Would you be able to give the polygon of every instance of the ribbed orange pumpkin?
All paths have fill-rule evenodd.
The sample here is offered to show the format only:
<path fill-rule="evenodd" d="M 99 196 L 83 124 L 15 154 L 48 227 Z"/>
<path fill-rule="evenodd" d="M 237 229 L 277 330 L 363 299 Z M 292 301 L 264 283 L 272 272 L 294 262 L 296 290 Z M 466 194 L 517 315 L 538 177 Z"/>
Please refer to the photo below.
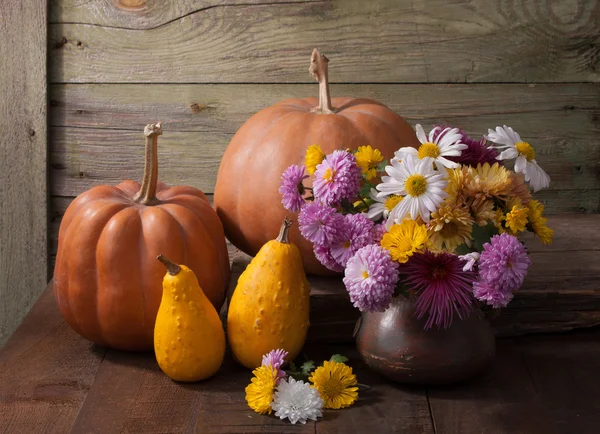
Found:
<path fill-rule="evenodd" d="M 310 71 L 319 83 L 319 98 L 292 99 L 280 102 L 257 113 L 242 126 L 233 138 L 225 152 L 218 173 L 215 194 L 215 208 L 224 225 L 226 236 L 239 249 L 254 256 L 263 245 L 277 234 L 282 220 L 290 213 L 283 208 L 278 190 L 281 174 L 289 165 L 303 163 L 306 150 L 312 144 L 319 144 L 326 154 L 338 149 L 355 148 L 365 145 L 376 146 L 388 160 L 401 146 L 420 146 L 413 130 L 407 122 L 381 103 L 367 99 L 345 97 L 331 99 L 329 93 L 327 59 L 315 49 L 312 54 Z M 306 272 L 314 274 L 332 274 L 314 258 L 311 244 L 300 235 L 297 223 L 290 232 L 290 239 L 301 251 Z"/>
<path fill-rule="evenodd" d="M 193 270 L 206 295 L 218 311 L 223 304 L 230 275 L 229 263 L 222 224 L 202 191 L 191 187 L 168 187 L 158 181 L 157 136 L 163 133 L 159 124 L 146 126 L 146 163 L 142 185 L 132 181 L 125 181 L 116 186 L 97 186 L 82 194 L 71 203 L 62 220 L 59 235 L 57 258 L 54 273 L 54 290 L 61 313 L 73 329 L 86 338 L 98 344 L 126 350 L 148 350 L 153 348 L 153 334 L 156 317 L 162 295 L 162 283 L 164 268 L 156 259 L 157 254 L 162 253 Z"/>

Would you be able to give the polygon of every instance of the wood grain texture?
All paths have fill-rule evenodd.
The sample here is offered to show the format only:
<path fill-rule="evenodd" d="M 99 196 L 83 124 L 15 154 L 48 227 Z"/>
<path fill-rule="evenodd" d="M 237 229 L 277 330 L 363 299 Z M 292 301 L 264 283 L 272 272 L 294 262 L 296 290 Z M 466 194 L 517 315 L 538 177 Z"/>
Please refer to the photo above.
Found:
<path fill-rule="evenodd" d="M 51 286 L 49 284 L 46 290 L 29 313 L 20 326 L 0 352 L 0 433 L 27 433 L 62 434 L 70 432 L 76 417 L 94 381 L 95 376 L 104 356 L 104 349 L 93 345 L 79 336 L 65 323 L 58 310 Z"/>
<path fill-rule="evenodd" d="M 47 96 L 46 73 L 46 57 L 47 29 L 46 0 L 26 0 L 22 2 L 3 2 L 0 23 L 0 83 L 0 128 L 3 138 L 0 148 L 0 238 L 0 348 L 3 345 L 38 297 L 47 282 L 47 224 L 46 205 L 47 183 L 46 100 Z"/>
<path fill-rule="evenodd" d="M 299 1 L 278 4 L 268 1 L 263 3 L 209 2 L 210 7 L 197 9 L 199 2 L 176 1 L 174 6 L 155 7 L 151 1 L 140 11 L 126 11 L 111 4 L 110 0 L 85 2 L 66 0 L 56 16 L 57 24 L 50 25 L 50 78 L 52 82 L 240 83 L 311 82 L 307 72 L 309 51 L 316 46 L 331 58 L 330 72 L 332 82 L 574 82 L 599 80 L 600 2 L 577 0 L 558 3 L 527 0 L 518 3 L 510 2 L 423 0 L 407 1 L 385 0 L 376 1 L 350 0 Z"/>

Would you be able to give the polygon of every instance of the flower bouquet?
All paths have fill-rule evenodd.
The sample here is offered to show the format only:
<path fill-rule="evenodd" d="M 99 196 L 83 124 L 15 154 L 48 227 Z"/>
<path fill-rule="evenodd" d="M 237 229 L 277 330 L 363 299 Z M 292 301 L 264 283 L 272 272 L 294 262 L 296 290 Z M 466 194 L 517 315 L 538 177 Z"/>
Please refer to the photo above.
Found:
<path fill-rule="evenodd" d="M 394 296 L 405 297 L 413 301 L 413 315 L 424 321 L 423 329 L 448 328 L 456 318 L 465 319 L 480 302 L 498 308 L 506 306 L 523 283 L 530 263 L 526 248 L 517 237 L 522 231 L 531 231 L 545 244 L 552 242 L 553 230 L 547 227 L 542 204 L 532 198 L 532 192 L 548 187 L 550 178 L 536 162 L 534 148 L 508 126 L 498 127 L 479 140 L 473 139 L 457 128 L 436 126 L 427 134 L 417 123 L 416 134 L 421 144 L 419 148 L 400 147 L 390 161 L 385 161 L 381 153 L 370 146 L 362 146 L 354 151 L 337 150 L 326 156 L 315 144 L 306 151 L 305 164 L 289 166 L 282 175 L 280 187 L 284 208 L 297 214 L 301 235 L 313 243 L 315 257 L 329 269 L 344 273 L 343 280 L 351 301 L 361 312 L 382 312 L 389 308 Z"/>

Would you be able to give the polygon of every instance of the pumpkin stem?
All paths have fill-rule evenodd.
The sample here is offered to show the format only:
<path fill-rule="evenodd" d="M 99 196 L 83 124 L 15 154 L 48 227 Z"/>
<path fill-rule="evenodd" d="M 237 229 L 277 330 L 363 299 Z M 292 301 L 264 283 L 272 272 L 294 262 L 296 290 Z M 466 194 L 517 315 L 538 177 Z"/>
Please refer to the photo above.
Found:
<path fill-rule="evenodd" d="M 290 243 L 289 238 L 289 230 L 293 222 L 286 217 L 284 220 L 280 229 L 280 232 L 276 240 L 277 241 L 281 243 L 288 244 Z"/>
<path fill-rule="evenodd" d="M 159 201 L 156 196 L 156 192 L 158 180 L 158 159 L 157 148 L 158 136 L 162 134 L 161 122 L 157 122 L 159 123 L 146 125 L 144 129 L 145 141 L 145 167 L 141 187 L 139 191 L 134 197 L 134 202 L 146 205 L 157 205 Z"/>
<path fill-rule="evenodd" d="M 315 48 L 312 53 L 309 71 L 314 78 L 319 82 L 319 105 L 311 109 L 311 112 L 322 114 L 332 114 L 336 112 L 332 105 L 331 100 L 328 77 L 328 65 L 329 59 Z"/>
<path fill-rule="evenodd" d="M 181 270 L 181 267 L 177 264 L 172 262 L 166 258 L 161 254 L 160 253 L 157 257 L 158 260 L 164 264 L 167 269 L 167 271 L 170 275 L 174 276 L 178 274 Z"/>

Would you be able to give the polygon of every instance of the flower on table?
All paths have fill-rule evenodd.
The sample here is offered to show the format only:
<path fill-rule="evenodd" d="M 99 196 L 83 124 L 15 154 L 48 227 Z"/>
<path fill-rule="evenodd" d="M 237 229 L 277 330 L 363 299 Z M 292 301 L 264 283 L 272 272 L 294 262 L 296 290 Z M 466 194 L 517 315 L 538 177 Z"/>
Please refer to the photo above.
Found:
<path fill-rule="evenodd" d="M 324 401 L 324 408 L 337 409 L 348 407 L 354 403 L 358 398 L 358 385 L 356 377 L 352 372 L 352 368 L 343 363 L 332 361 L 325 361 L 323 365 L 317 368 L 312 374 L 309 379 Z"/>
<path fill-rule="evenodd" d="M 274 395 L 274 399 L 272 405 L 275 415 L 281 419 L 287 418 L 293 425 L 298 422 L 305 424 L 307 420 L 317 421 L 317 417 L 322 417 L 322 410 L 324 402 L 319 393 L 316 389 L 312 388 L 309 384 L 302 381 L 297 381 L 292 377 L 285 379 L 280 382 Z"/>
<path fill-rule="evenodd" d="M 502 150 L 497 159 L 502 160 L 510 160 L 515 159 L 514 171 L 518 173 L 523 173 L 526 181 L 528 181 L 534 191 L 549 187 L 550 178 L 547 174 L 537 163 L 535 159 L 535 150 L 529 143 L 522 140 L 518 133 L 511 128 L 505 125 L 503 127 L 497 126 L 495 130 L 489 129 L 487 139 L 497 144 L 497 149 Z"/>
<path fill-rule="evenodd" d="M 353 200 L 359 193 L 361 177 L 361 170 L 357 165 L 355 156 L 347 151 L 337 150 L 332 153 L 325 156 L 324 160 L 316 166 L 315 177 L 313 184 L 313 191 L 315 198 L 327 205 L 335 205 L 340 203 L 342 199 Z"/>
<path fill-rule="evenodd" d="M 270 366 L 277 370 L 277 377 L 276 381 L 278 385 L 280 381 L 288 375 L 281 368 L 285 361 L 284 359 L 288 356 L 288 352 L 283 349 L 275 349 L 264 355 L 263 356 L 261 365 L 266 366 Z"/>
<path fill-rule="evenodd" d="M 383 156 L 379 150 L 375 149 L 369 145 L 367 146 L 359 146 L 355 154 L 357 164 L 360 168 L 363 175 L 365 175 L 367 181 L 371 180 L 377 176 L 377 168 L 379 164 L 384 160 Z"/>
<path fill-rule="evenodd" d="M 453 205 L 443 205 L 436 211 L 431 214 L 431 220 L 428 225 L 429 245 L 431 249 L 438 251 L 445 250 L 452 253 L 461 244 L 471 245 L 472 235 L 473 219 L 468 210 L 461 206 Z"/>
<path fill-rule="evenodd" d="M 527 204 L 528 210 L 528 219 L 534 233 L 540 240 L 544 244 L 551 244 L 554 233 L 554 231 L 546 225 L 547 219 L 542 214 L 545 206 L 536 200 L 532 200 Z"/>
<path fill-rule="evenodd" d="M 292 212 L 299 212 L 302 206 L 305 202 L 303 197 L 305 190 L 303 183 L 304 178 L 305 179 L 309 177 L 305 173 L 305 166 L 299 165 L 291 165 L 283 173 L 281 177 L 279 192 L 282 196 L 282 203 L 285 209 Z"/>
<path fill-rule="evenodd" d="M 340 236 L 337 241 L 331 244 L 330 249 L 331 254 L 335 261 L 343 267 L 345 267 L 349 259 L 361 248 L 372 242 L 371 230 L 374 223 L 362 214 L 349 214 L 344 216 L 344 222 Z"/>
<path fill-rule="evenodd" d="M 273 394 L 276 386 L 278 375 L 277 369 L 271 366 L 265 366 L 263 365 L 252 371 L 254 376 L 251 380 L 251 383 L 245 388 L 246 396 L 246 400 L 250 408 L 256 412 L 262 414 L 272 414 L 272 409 L 271 404 L 273 400 Z"/>
<path fill-rule="evenodd" d="M 396 154 L 396 158 L 401 160 L 405 159 L 406 155 L 411 155 L 416 158 L 422 159 L 431 158 L 437 167 L 456 168 L 458 164 L 445 157 L 459 157 L 462 150 L 467 149 L 467 145 L 461 142 L 463 137 L 458 128 L 446 128 L 436 127 L 432 129 L 427 137 L 424 130 L 420 124 L 416 124 L 416 135 L 421 144 L 418 150 L 411 147 L 402 147 Z"/>
<path fill-rule="evenodd" d="M 376 221 L 382 218 L 387 219 L 394 208 L 402 201 L 403 197 L 401 196 L 392 194 L 387 196 L 382 197 L 378 196 L 378 193 L 376 189 L 372 188 L 370 191 L 370 198 L 373 202 L 366 211 L 367 217 L 375 221 Z"/>
<path fill-rule="evenodd" d="M 472 287 L 476 274 L 470 271 L 463 271 L 463 262 L 458 256 L 445 252 L 436 253 L 427 250 L 422 253 L 416 254 L 405 264 L 401 265 L 400 272 L 407 276 L 402 283 L 410 287 L 418 296 L 415 306 L 417 318 L 426 318 L 424 328 L 428 329 L 434 326 L 448 328 L 455 314 L 462 319 L 470 314 L 472 306 Z"/>
<path fill-rule="evenodd" d="M 391 257 L 395 262 L 404 263 L 415 253 L 423 250 L 428 239 L 427 230 L 425 226 L 417 223 L 413 220 L 405 219 L 402 223 L 394 225 L 384 235 L 381 241 L 381 246 L 389 251 Z"/>
<path fill-rule="evenodd" d="M 316 201 L 303 205 L 298 217 L 299 227 L 304 238 L 316 244 L 323 245 L 329 245 L 336 241 L 340 236 L 341 228 L 345 218 L 333 208 Z"/>
<path fill-rule="evenodd" d="M 314 174 L 318 165 L 322 162 L 325 157 L 324 153 L 318 145 L 312 145 L 308 147 L 305 156 L 305 164 L 307 171 L 310 176 Z"/>
<path fill-rule="evenodd" d="M 388 221 L 388 227 L 395 222 L 402 221 L 406 215 L 410 215 L 414 221 L 420 216 L 425 222 L 429 221 L 430 213 L 436 210 L 448 194 L 444 190 L 447 184 L 446 173 L 434 169 L 432 159 L 428 157 L 418 161 L 411 155 L 407 155 L 400 163 L 393 158 L 391 166 L 386 166 L 385 170 L 388 176 L 382 176 L 382 182 L 376 186 L 380 196 L 398 195 L 403 196 L 403 200 L 391 211 Z"/>
<path fill-rule="evenodd" d="M 378 245 L 370 244 L 358 250 L 348 262 L 345 269 L 345 276 L 343 280 L 353 305 L 361 311 L 383 311 L 388 308 L 398 281 L 398 264 L 392 260 L 388 252 Z"/>

